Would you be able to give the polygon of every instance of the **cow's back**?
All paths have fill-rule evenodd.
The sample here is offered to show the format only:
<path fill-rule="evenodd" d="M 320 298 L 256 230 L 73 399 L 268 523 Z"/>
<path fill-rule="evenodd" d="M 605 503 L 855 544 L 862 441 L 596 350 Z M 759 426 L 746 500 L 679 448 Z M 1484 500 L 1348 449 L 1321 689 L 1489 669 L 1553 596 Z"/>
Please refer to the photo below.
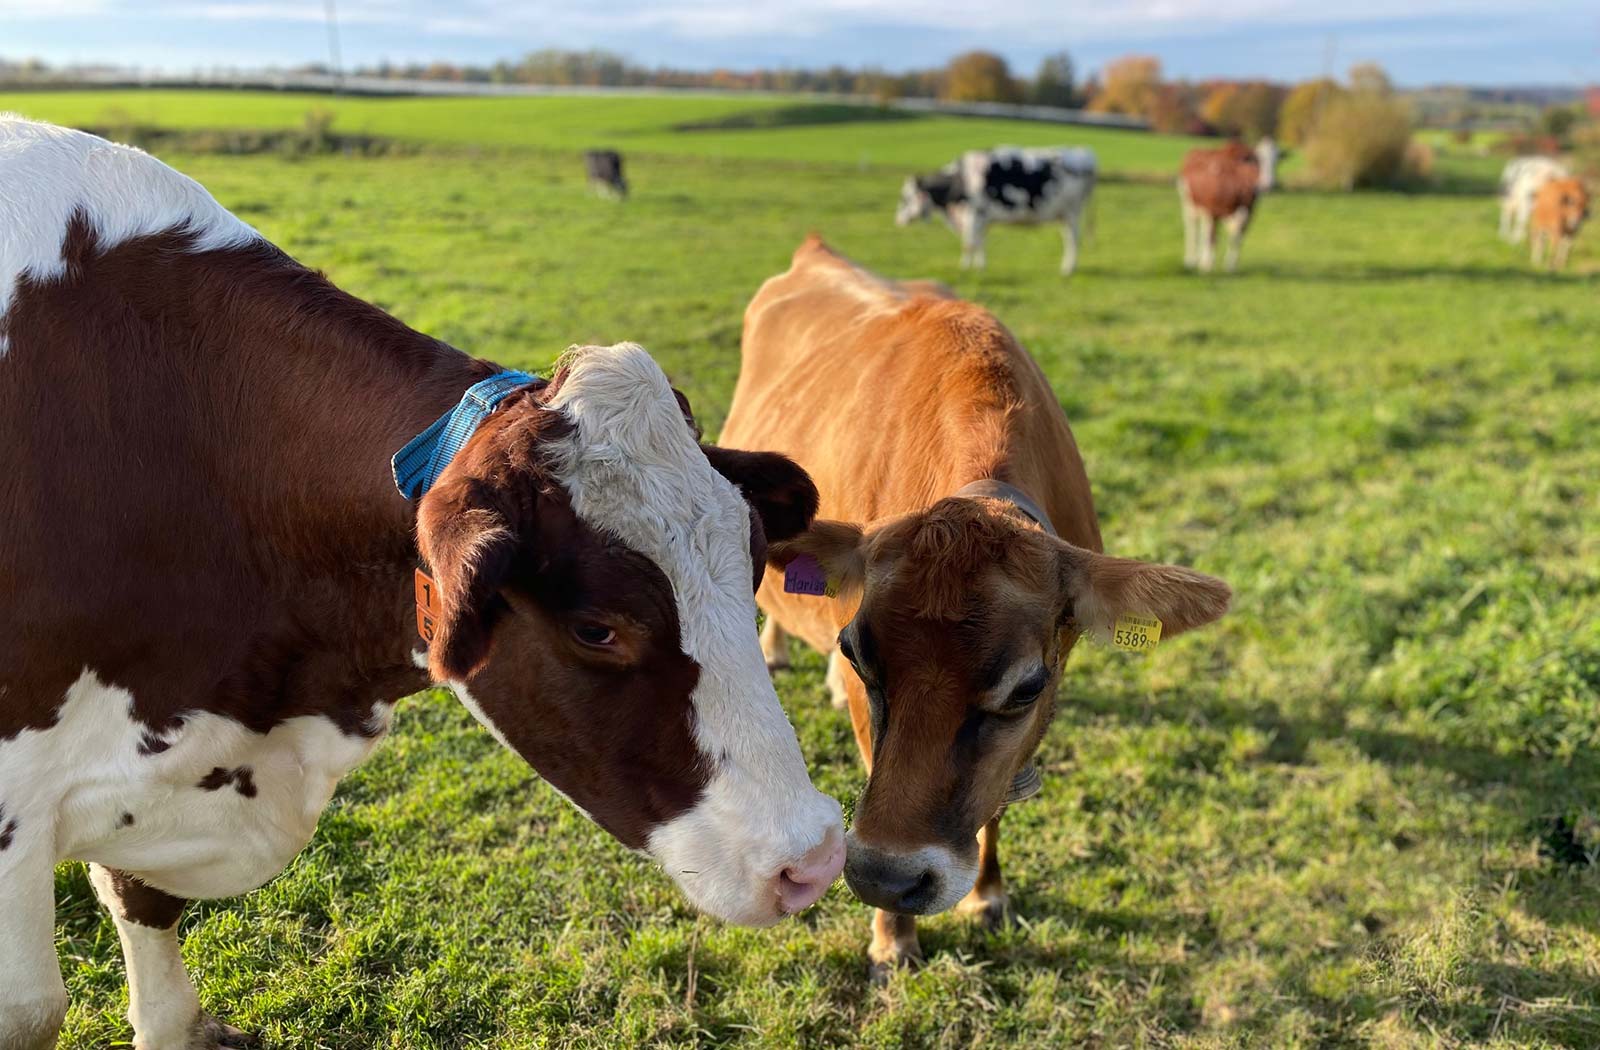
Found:
<path fill-rule="evenodd" d="M 721 443 L 740 448 L 767 448 L 793 456 L 812 476 L 822 497 L 818 518 L 865 522 L 918 510 L 987 473 L 994 455 L 1007 456 L 1012 481 L 1038 497 L 1063 537 L 1096 550 L 1101 546 L 1088 483 L 1068 422 L 1040 368 L 997 319 L 932 282 L 890 282 L 855 266 L 814 239 L 802 246 L 790 271 L 767 281 L 746 312 L 741 373 Z M 780 574 L 770 573 L 760 603 L 791 631 L 822 651 L 831 648 L 837 629 L 828 603 L 782 593 Z"/>

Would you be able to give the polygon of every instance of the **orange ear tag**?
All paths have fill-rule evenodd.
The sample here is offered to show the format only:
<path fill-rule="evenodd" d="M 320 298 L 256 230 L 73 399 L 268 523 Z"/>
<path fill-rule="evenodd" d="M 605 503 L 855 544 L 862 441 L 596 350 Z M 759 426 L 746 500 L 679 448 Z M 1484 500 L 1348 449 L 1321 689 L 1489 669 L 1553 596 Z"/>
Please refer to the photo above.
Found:
<path fill-rule="evenodd" d="M 418 567 L 414 575 L 417 625 L 418 634 L 427 642 L 431 643 L 436 632 L 437 621 L 442 615 L 442 607 L 435 582 Z"/>

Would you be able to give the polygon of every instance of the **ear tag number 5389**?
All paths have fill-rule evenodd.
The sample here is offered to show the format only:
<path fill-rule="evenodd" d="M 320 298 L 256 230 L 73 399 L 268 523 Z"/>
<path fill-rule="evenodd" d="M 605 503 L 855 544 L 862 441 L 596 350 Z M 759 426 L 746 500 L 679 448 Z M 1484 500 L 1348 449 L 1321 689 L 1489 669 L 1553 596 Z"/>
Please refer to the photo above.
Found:
<path fill-rule="evenodd" d="M 1112 642 L 1115 648 L 1136 652 L 1148 651 L 1155 648 L 1160 640 L 1162 625 L 1160 620 L 1154 617 L 1124 614 L 1119 616 L 1114 626 Z"/>

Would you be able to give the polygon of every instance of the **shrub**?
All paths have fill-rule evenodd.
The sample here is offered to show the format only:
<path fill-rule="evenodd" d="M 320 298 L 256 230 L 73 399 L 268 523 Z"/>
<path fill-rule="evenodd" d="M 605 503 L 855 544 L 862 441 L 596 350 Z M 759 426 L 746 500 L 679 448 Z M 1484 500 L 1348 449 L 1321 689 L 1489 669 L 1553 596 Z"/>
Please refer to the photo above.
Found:
<path fill-rule="evenodd" d="M 1021 97 L 1021 90 L 1004 59 L 998 55 L 982 51 L 970 51 L 952 59 L 945 73 L 944 86 L 939 96 L 945 101 L 960 102 L 1018 102 Z"/>
<path fill-rule="evenodd" d="M 1283 102 L 1278 119 L 1278 140 L 1283 146 L 1300 147 L 1307 142 L 1318 117 L 1331 101 L 1344 94 L 1344 90 L 1333 80 L 1325 78 L 1303 82 L 1295 87 Z"/>
<path fill-rule="evenodd" d="M 1579 127 L 1571 134 L 1571 142 L 1573 149 L 1572 161 L 1575 171 L 1592 177 L 1600 175 L 1600 123 L 1589 123 Z"/>
<path fill-rule="evenodd" d="M 1317 120 L 1305 147 L 1305 158 L 1310 180 L 1319 187 L 1344 189 L 1389 183 L 1402 173 L 1411 134 L 1410 111 L 1403 102 L 1393 97 L 1370 92 L 1345 93 L 1330 100 Z"/>

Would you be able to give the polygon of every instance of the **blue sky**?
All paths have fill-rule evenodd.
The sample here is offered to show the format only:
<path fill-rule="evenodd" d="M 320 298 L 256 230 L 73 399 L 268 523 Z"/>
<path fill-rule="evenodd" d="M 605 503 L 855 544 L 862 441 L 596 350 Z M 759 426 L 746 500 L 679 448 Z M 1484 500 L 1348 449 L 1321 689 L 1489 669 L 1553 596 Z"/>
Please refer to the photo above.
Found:
<path fill-rule="evenodd" d="M 873 64 L 893 70 L 938 64 L 957 51 L 980 46 L 1003 53 L 1019 71 L 1030 72 L 1044 53 L 1065 48 L 1086 71 L 1130 50 L 1158 55 L 1171 75 L 1300 78 L 1365 60 L 1379 61 L 1404 85 L 1440 82 L 1551 84 L 1600 83 L 1600 5 L 1588 0 L 1006 0 L 633 0 L 567 3 L 470 0 L 433 4 L 409 0 L 336 0 L 346 65 L 444 59 L 482 64 L 543 47 L 605 47 L 644 63 L 688 68 Z M 0 57 L 40 57 L 52 62 L 106 62 L 172 71 L 293 64 L 327 59 L 324 0 L 0 0 Z"/>

